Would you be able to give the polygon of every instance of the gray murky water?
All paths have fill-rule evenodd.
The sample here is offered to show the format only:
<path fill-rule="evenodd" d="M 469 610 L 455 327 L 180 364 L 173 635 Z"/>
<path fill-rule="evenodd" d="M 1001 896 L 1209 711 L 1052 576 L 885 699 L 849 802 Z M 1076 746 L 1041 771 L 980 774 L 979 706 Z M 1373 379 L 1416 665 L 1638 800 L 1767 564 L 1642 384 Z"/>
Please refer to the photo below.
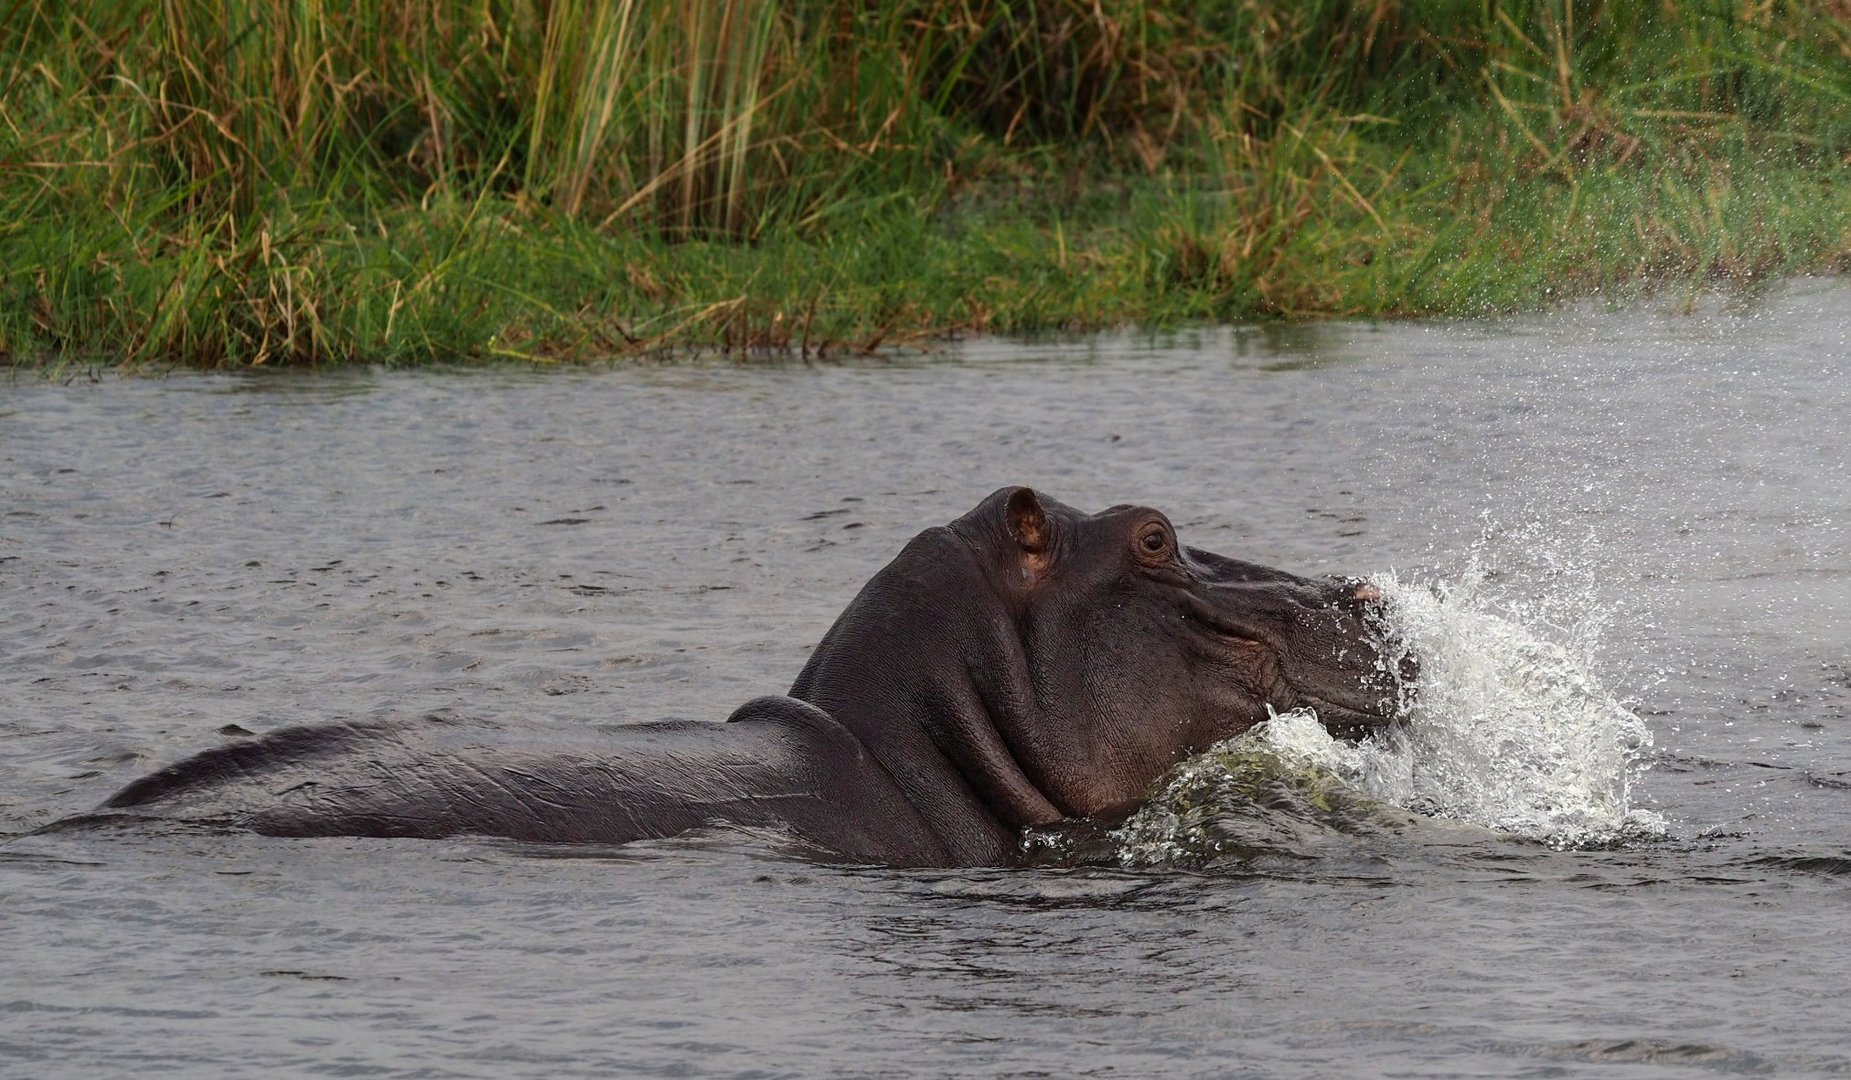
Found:
<path fill-rule="evenodd" d="M 745 698 L 785 688 L 835 613 L 913 531 L 951 518 L 1003 483 L 1030 483 L 1082 508 L 1139 500 L 1170 511 L 1187 542 L 1308 573 L 1397 570 L 1404 579 L 1453 580 L 1475 565 L 1487 591 L 1545 635 L 1576 635 L 1600 618 L 1599 676 L 1648 719 L 1656 743 L 1634 798 L 1667 821 L 1668 838 L 1613 850 L 1565 850 L 1439 826 L 1305 852 L 1196 865 L 904 873 L 805 865 L 743 838 L 711 837 L 570 857 L 488 842 L 300 841 L 119 831 L 17 836 L 0 847 L 0 1074 L 39 1077 L 137 1074 L 546 1077 L 572 1075 L 1648 1076 L 1851 1072 L 1851 450 L 1851 287 L 1802 281 L 1759 303 L 1692 314 L 1580 311 L 1491 322 L 1284 327 L 1040 344 L 972 343 L 944 357 L 856 366 L 220 377 L 0 385 L 0 831 L 17 834 L 93 805 L 126 780 L 245 728 L 436 709 L 551 726 L 724 715 Z"/>

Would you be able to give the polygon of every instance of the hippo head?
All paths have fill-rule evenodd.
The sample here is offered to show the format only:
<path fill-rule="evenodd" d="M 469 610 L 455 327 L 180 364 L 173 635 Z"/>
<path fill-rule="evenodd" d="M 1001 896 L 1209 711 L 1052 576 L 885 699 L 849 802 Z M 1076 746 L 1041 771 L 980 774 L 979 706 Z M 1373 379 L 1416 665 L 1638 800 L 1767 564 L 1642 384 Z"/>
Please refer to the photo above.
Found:
<path fill-rule="evenodd" d="M 1042 825 L 1068 817 L 1110 817 L 1133 808 L 1172 765 L 1266 719 L 1268 711 L 1310 707 L 1333 732 L 1350 737 L 1392 720 L 1396 695 L 1364 617 L 1374 592 L 1353 582 L 1311 579 L 1183 546 L 1163 513 L 1127 504 L 1090 515 L 1016 486 L 1002 489 L 948 527 L 926 531 L 868 585 L 820 646 L 791 693 L 826 708 L 866 742 L 904 787 L 915 790 L 945 782 L 918 762 L 937 757 L 1007 826 Z"/>

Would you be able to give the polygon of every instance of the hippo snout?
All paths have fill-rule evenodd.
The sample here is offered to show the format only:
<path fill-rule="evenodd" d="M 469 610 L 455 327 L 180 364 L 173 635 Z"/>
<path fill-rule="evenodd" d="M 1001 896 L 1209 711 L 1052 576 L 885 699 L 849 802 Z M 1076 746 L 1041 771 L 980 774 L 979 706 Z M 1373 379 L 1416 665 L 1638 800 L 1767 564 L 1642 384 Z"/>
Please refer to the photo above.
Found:
<path fill-rule="evenodd" d="M 1319 687 L 1306 695 L 1318 698 L 1335 714 L 1362 714 L 1341 716 L 1348 725 L 1378 726 L 1398 719 L 1419 679 L 1419 662 L 1400 640 L 1392 625 L 1388 598 L 1379 586 L 1365 579 L 1343 577 L 1330 579 L 1324 593 L 1329 610 L 1335 614 L 1337 641 L 1332 643 L 1341 655 L 1323 680 L 1316 680 L 1317 665 L 1308 666 Z M 1345 686 L 1354 686 L 1356 695 L 1343 693 Z"/>
<path fill-rule="evenodd" d="M 1251 637 L 1269 647 L 1277 662 L 1278 681 L 1266 701 L 1277 711 L 1306 707 L 1315 711 L 1326 728 L 1339 737 L 1356 738 L 1398 720 L 1418 673 L 1418 665 L 1391 633 L 1387 598 L 1379 587 L 1356 578 L 1309 579 L 1280 575 L 1269 580 L 1240 582 L 1216 589 L 1222 611 L 1232 615 L 1228 622 L 1250 628 Z"/>
<path fill-rule="evenodd" d="M 1371 644 L 1383 655 L 1382 672 L 1388 681 L 1387 688 L 1404 698 L 1415 690 L 1420 674 L 1419 660 L 1404 644 L 1390 621 L 1391 615 L 1388 598 L 1379 586 L 1365 579 L 1340 578 L 1337 587 L 1340 596 L 1336 603 L 1358 613 Z"/>

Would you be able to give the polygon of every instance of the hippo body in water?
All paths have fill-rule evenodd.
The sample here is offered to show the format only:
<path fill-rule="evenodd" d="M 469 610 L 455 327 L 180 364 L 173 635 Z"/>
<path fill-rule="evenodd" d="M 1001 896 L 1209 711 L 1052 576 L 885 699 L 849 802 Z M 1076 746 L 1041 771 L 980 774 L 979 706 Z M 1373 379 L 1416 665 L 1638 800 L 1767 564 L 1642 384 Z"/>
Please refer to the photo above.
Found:
<path fill-rule="evenodd" d="M 1180 546 L 1168 519 L 1147 507 L 1119 506 L 1090 516 L 1019 487 L 1000 490 L 952 524 L 922 532 L 863 588 L 816 648 L 788 695 L 755 698 L 724 723 L 667 720 L 548 738 L 444 719 L 303 726 L 204 752 L 127 785 L 98 814 L 184 820 L 284 836 L 504 837 L 533 842 L 616 844 L 714 825 L 778 830 L 823 859 L 908 866 L 995 865 L 1012 860 L 1021 830 L 1077 818 L 1110 819 L 1132 810 L 1170 766 L 1265 719 L 1269 708 L 1314 707 L 1326 725 L 1347 735 L 1388 721 L 1393 691 L 1363 618 L 1369 589 L 1310 579 Z"/>

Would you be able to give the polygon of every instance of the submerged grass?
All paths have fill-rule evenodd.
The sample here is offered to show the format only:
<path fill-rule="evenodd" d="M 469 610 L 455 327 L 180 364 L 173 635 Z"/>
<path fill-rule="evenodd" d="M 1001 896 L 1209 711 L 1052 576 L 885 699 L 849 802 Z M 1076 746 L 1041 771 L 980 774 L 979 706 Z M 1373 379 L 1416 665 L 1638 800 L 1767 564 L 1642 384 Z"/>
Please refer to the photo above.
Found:
<path fill-rule="evenodd" d="M 512 358 L 552 361 L 695 347 L 750 352 L 864 350 L 967 329 L 1014 332 L 1201 319 L 1492 312 L 1541 306 L 1574 296 L 1746 284 L 1851 266 L 1851 6 L 1846 0 L 1578 0 L 1248 0 L 921 0 L 876 6 L 831 0 L 354 0 L 164 0 L 158 5 L 0 0 L 0 355 L 19 362 L 102 359 L 132 365 L 242 365 Z"/>

